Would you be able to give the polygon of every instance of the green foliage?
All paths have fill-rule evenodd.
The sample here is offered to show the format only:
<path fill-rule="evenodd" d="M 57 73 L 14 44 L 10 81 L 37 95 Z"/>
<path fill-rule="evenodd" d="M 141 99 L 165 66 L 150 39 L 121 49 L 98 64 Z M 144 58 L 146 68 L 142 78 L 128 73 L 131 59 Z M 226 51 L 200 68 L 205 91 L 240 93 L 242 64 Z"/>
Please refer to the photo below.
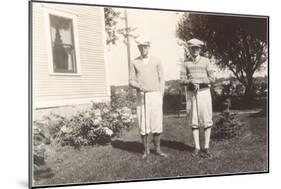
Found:
<path fill-rule="evenodd" d="M 216 139 L 221 140 L 232 138 L 241 134 L 241 130 L 244 123 L 243 123 L 237 118 L 237 114 L 230 111 L 231 104 L 231 100 L 232 99 L 228 98 L 224 101 L 223 106 L 224 104 L 224 110 L 221 114 L 218 120 L 214 126 L 213 125 L 212 133 L 212 137 Z"/>
<path fill-rule="evenodd" d="M 237 79 L 233 78 L 226 79 L 218 81 L 216 81 L 215 85 L 211 88 L 213 100 L 213 106 L 215 111 L 219 111 L 223 110 L 223 104 L 226 99 L 231 99 L 232 104 L 234 109 L 241 109 L 257 107 L 258 99 L 261 98 L 265 98 L 267 94 L 267 78 L 263 77 L 259 77 L 261 78 L 254 78 L 253 83 L 253 91 L 251 104 L 246 98 L 245 100 L 244 95 L 246 90 L 245 86 L 240 83 Z"/>
<path fill-rule="evenodd" d="M 108 8 L 104 8 L 105 26 L 106 36 L 107 34 L 106 41 L 107 45 L 111 44 L 115 45 L 117 40 L 118 40 L 120 35 L 123 37 L 125 45 L 127 43 L 126 40 L 128 37 L 135 39 L 139 36 L 133 35 L 133 32 L 137 29 L 135 28 L 128 27 L 122 28 L 118 28 L 117 26 L 118 22 L 125 19 L 124 17 L 121 17 L 121 12 L 116 10 L 117 9 L 106 7 Z"/>
<path fill-rule="evenodd" d="M 229 69 L 246 89 L 245 94 L 246 97 L 251 97 L 253 94 L 253 76 L 256 70 L 258 70 L 263 64 L 267 62 L 267 58 L 268 54 L 267 49 L 267 18 L 242 17 L 232 16 L 209 15 L 203 14 L 184 14 L 177 27 L 177 36 L 185 43 L 192 38 L 198 38 L 206 42 L 206 49 L 203 49 L 206 55 L 210 57 L 214 57 L 216 61 L 216 64 L 223 68 Z"/>
<path fill-rule="evenodd" d="M 130 109 L 125 106 L 121 108 L 113 108 L 109 105 L 105 103 L 93 103 L 91 109 L 80 112 L 68 118 L 55 114 L 51 114 L 49 127 L 53 142 L 58 143 L 64 145 L 70 145 L 78 148 L 81 146 L 86 145 L 105 144 L 110 142 L 111 138 L 120 134 L 123 129 L 127 129 L 132 126 L 134 121 L 134 117 Z"/>
<path fill-rule="evenodd" d="M 46 151 L 46 145 L 50 143 L 50 140 L 47 133 L 46 132 L 43 128 L 44 125 L 42 123 L 38 122 L 34 122 L 33 127 L 33 161 L 35 167 L 39 169 L 40 169 L 41 166 L 45 165 L 45 161 L 47 156 Z"/>
<path fill-rule="evenodd" d="M 223 140 L 232 138 L 241 134 L 243 123 L 237 118 L 237 114 L 230 112 L 229 109 L 227 110 L 222 112 L 218 120 L 215 124 L 212 129 L 212 138 L 219 140 Z"/>
<path fill-rule="evenodd" d="M 253 86 L 255 93 L 255 95 L 259 97 L 264 96 L 266 96 L 268 91 L 268 83 L 267 78 L 261 78 L 263 79 L 256 78 L 254 81 L 254 88 Z"/>
<path fill-rule="evenodd" d="M 107 36 L 106 40 L 107 44 L 115 44 L 115 43 L 118 38 L 116 29 L 117 21 L 120 17 L 120 15 L 121 13 L 116 11 L 112 8 L 104 8 L 105 24 L 105 28 Z"/>
<path fill-rule="evenodd" d="M 136 103 L 136 92 L 135 90 L 131 88 L 126 86 L 127 87 L 123 86 L 125 87 L 112 87 L 111 90 L 111 106 L 114 108 L 121 108 L 125 106 L 131 109 L 131 110 L 135 110 L 137 104 Z"/>

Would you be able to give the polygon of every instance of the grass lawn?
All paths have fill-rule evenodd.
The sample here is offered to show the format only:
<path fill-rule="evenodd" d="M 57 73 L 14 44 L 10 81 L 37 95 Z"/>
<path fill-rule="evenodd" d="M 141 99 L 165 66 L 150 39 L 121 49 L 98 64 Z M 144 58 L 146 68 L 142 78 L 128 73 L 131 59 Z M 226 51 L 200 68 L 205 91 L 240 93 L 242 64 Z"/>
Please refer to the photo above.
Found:
<path fill-rule="evenodd" d="M 89 146 L 83 147 L 79 150 L 69 147 L 52 147 L 50 144 L 47 149 L 48 156 L 46 161 L 47 165 L 51 168 L 53 175 L 47 178 L 35 177 L 35 186 L 43 185 L 80 183 L 135 179 L 156 178 L 165 177 L 188 176 L 230 173 L 257 172 L 263 172 L 268 170 L 267 143 L 267 119 L 262 115 L 251 113 L 240 113 L 239 118 L 245 122 L 244 131 L 241 136 L 225 141 L 211 141 L 211 146 L 213 157 L 209 159 L 194 158 L 190 155 L 193 148 L 193 141 L 190 128 L 186 126 L 187 120 L 183 117 L 180 118 L 171 116 L 164 118 L 164 132 L 162 138 L 162 150 L 168 154 L 169 158 L 164 158 L 157 156 L 152 153 L 147 160 L 141 159 L 142 151 L 142 146 L 140 142 L 140 137 L 136 127 L 124 132 L 122 136 L 114 139 L 110 144 L 103 146 Z"/>

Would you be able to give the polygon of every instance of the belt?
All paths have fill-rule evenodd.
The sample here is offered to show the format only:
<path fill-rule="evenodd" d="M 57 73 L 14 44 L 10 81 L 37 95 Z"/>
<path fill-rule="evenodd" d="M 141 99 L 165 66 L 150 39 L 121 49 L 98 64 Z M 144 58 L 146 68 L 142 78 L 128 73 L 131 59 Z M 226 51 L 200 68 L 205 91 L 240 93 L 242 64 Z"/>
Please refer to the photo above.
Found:
<path fill-rule="evenodd" d="M 209 85 L 207 84 L 199 84 L 199 89 L 209 88 Z M 194 85 L 192 84 L 188 84 L 187 86 L 187 90 L 189 90 L 193 91 L 194 89 Z"/>

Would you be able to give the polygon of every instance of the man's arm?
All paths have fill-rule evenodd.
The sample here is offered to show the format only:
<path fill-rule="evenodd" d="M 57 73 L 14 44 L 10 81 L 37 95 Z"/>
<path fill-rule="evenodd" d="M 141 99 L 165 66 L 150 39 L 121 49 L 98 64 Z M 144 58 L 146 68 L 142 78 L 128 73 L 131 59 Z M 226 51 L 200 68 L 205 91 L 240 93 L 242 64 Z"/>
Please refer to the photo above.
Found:
<path fill-rule="evenodd" d="M 157 66 L 158 75 L 161 89 L 160 88 L 162 95 L 164 95 L 165 89 L 165 84 L 164 73 L 162 64 L 160 60 L 159 59 Z"/>
<path fill-rule="evenodd" d="M 129 86 L 135 89 L 140 90 L 141 87 L 138 81 L 137 82 L 136 72 L 133 62 L 130 66 L 129 75 Z"/>
<path fill-rule="evenodd" d="M 184 61 L 182 65 L 181 64 L 180 73 L 180 84 L 185 85 L 190 84 L 191 82 L 189 74 L 187 73 L 187 69 Z"/>

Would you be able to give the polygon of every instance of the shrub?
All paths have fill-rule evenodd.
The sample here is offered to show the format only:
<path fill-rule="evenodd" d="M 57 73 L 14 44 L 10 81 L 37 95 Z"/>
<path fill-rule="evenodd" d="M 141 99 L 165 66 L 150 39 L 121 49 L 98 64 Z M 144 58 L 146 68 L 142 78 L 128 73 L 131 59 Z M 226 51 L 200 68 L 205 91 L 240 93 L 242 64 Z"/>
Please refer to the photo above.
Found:
<path fill-rule="evenodd" d="M 132 113 L 131 109 L 125 106 L 121 108 L 112 108 L 109 104 L 103 103 L 93 103 L 91 109 L 80 112 L 69 118 L 64 117 L 56 114 L 51 114 L 51 117 L 47 118 L 51 121 L 50 126 L 50 134 L 55 142 L 59 143 L 63 145 L 70 145 L 78 148 L 83 145 L 105 144 L 109 142 L 113 136 L 118 136 L 123 130 L 131 127 L 134 121 L 134 117 Z"/>
<path fill-rule="evenodd" d="M 47 154 L 48 156 L 47 151 L 46 149 L 48 144 L 50 144 L 50 140 L 48 134 L 44 128 L 45 125 L 43 123 L 37 122 L 35 121 L 33 125 L 33 149 L 32 147 L 33 152 L 32 154 L 33 158 L 34 180 L 45 177 L 49 177 L 53 176 L 53 172 L 52 172 L 51 168 L 49 168 L 46 162 Z"/>
<path fill-rule="evenodd" d="M 243 125 L 243 123 L 237 118 L 237 114 L 232 112 L 230 112 L 231 100 L 232 99 L 228 98 L 224 101 L 223 106 L 224 104 L 224 110 L 221 114 L 218 120 L 213 127 L 212 132 L 212 138 L 219 139 L 217 140 L 222 140 L 232 138 L 241 134 L 241 129 Z"/>
<path fill-rule="evenodd" d="M 125 87 L 126 86 L 121 87 L 123 86 L 119 87 L 112 87 L 111 90 L 111 104 L 112 108 L 121 108 L 125 106 L 133 110 L 135 109 L 137 104 L 136 103 L 136 90 L 133 89 L 127 86 Z"/>
<path fill-rule="evenodd" d="M 213 106 L 215 111 L 222 111 L 224 108 L 224 103 L 226 99 L 231 99 L 234 105 L 233 108 L 239 108 L 237 109 L 244 108 L 245 105 L 248 105 L 243 102 L 243 96 L 245 92 L 245 88 L 242 84 L 237 81 L 229 79 L 229 80 L 218 83 L 212 88 Z"/>
<path fill-rule="evenodd" d="M 221 140 L 233 138 L 233 137 L 238 136 L 241 134 L 241 129 L 243 125 L 243 123 L 238 119 L 237 118 L 237 114 L 229 112 L 222 112 L 219 119 L 213 127 L 212 132 L 212 138 L 214 138 L 218 140 Z"/>
<path fill-rule="evenodd" d="M 37 122 L 36 121 L 33 125 L 33 155 L 34 163 L 36 166 L 40 166 L 45 164 L 46 154 L 46 144 L 49 144 L 49 139 L 46 134 L 44 130 L 40 128 L 41 123 Z"/>
<path fill-rule="evenodd" d="M 267 96 L 268 86 L 267 79 L 262 79 L 264 80 L 259 79 L 255 79 L 257 80 L 254 80 L 254 87 L 253 85 L 255 94 L 257 97 L 265 97 Z"/>

